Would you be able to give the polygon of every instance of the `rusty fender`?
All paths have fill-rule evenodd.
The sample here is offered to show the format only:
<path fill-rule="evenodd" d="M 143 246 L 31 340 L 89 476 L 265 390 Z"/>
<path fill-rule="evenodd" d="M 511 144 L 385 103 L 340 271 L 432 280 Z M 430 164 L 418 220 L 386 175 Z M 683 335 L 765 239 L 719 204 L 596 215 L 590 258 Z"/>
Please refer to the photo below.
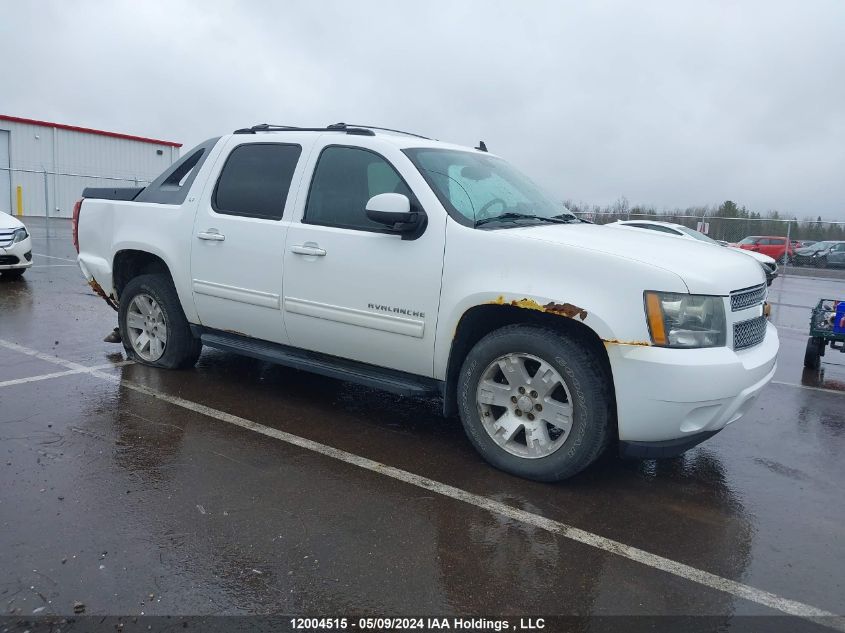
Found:
<path fill-rule="evenodd" d="M 542 305 L 531 299 L 525 298 L 506 302 L 503 296 L 497 297 L 499 298 L 489 303 L 497 305 L 509 305 L 520 308 L 534 310 L 571 318 L 578 316 L 583 322 L 588 314 L 586 310 L 570 303 L 565 303 L 561 304 L 552 302 Z"/>
<path fill-rule="evenodd" d="M 556 303 L 552 302 L 542 305 L 531 299 L 525 298 L 506 302 L 503 296 L 499 296 L 498 298 L 489 303 L 497 305 L 509 305 L 520 308 L 534 310 L 571 318 L 578 316 L 582 322 L 587 316 L 587 311 L 580 307 L 569 303 Z M 651 344 L 646 341 L 624 341 L 617 339 L 601 339 L 607 345 L 650 346 Z"/>

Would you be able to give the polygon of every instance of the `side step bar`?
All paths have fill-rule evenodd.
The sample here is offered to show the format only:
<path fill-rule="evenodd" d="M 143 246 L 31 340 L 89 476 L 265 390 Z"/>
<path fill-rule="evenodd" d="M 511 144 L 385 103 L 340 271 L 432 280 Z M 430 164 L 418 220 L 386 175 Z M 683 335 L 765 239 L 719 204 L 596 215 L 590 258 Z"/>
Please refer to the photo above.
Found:
<path fill-rule="evenodd" d="M 441 381 L 411 374 L 290 347 L 236 334 L 191 325 L 194 335 L 199 336 L 203 345 L 277 364 L 367 386 L 405 396 L 440 396 L 444 392 Z"/>

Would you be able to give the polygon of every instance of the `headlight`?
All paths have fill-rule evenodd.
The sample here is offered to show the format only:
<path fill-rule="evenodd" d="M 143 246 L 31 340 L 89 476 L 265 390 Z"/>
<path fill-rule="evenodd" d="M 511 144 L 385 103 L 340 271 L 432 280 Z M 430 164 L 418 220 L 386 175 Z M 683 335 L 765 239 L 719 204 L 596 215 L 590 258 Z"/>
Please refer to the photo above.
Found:
<path fill-rule="evenodd" d="M 645 296 L 645 311 L 653 345 L 668 347 L 685 348 L 717 347 L 726 345 L 726 324 L 723 298 L 716 296 L 695 295 L 646 291 Z"/>
<path fill-rule="evenodd" d="M 23 228 L 19 228 L 14 231 L 13 236 L 12 243 L 17 243 L 22 241 L 28 237 L 27 229 Z"/>

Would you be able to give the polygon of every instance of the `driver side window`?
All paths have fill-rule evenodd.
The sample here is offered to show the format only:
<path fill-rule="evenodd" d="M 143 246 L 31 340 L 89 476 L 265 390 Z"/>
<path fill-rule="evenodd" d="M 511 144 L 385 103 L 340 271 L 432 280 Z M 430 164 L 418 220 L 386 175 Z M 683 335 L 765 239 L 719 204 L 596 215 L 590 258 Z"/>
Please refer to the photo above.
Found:
<path fill-rule="evenodd" d="M 392 165 L 379 155 L 367 149 L 339 146 L 328 146 L 322 152 L 315 168 L 303 219 L 303 223 L 369 231 L 383 231 L 385 226 L 366 217 L 365 207 L 370 198 L 381 193 L 400 193 L 414 200 L 410 190 Z"/>

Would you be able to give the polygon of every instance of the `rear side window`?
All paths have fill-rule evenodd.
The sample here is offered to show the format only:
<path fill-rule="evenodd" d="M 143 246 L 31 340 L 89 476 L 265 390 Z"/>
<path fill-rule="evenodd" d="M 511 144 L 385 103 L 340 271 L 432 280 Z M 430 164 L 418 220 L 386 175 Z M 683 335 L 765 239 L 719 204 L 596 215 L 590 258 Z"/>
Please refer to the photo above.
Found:
<path fill-rule="evenodd" d="M 183 187 L 190 176 L 192 176 L 206 150 L 201 148 L 200 150 L 190 155 L 175 168 L 164 180 L 161 185 L 162 188 L 178 188 Z"/>
<path fill-rule="evenodd" d="M 369 231 L 384 231 L 384 225 L 372 221 L 366 216 L 365 209 L 369 198 L 382 193 L 400 193 L 415 201 L 410 190 L 392 165 L 379 155 L 364 149 L 329 145 L 321 154 L 315 169 L 304 216 L 305 223 Z"/>
<path fill-rule="evenodd" d="M 198 173 L 209 155 L 219 140 L 218 137 L 209 139 L 196 147 L 169 167 L 135 197 L 135 201 L 160 204 L 180 205 L 184 203 Z"/>
<path fill-rule="evenodd" d="M 291 182 L 301 151 L 300 145 L 268 144 L 242 144 L 231 152 L 222 170 L 212 197 L 212 206 L 216 213 L 277 220 L 281 219 Z"/>
<path fill-rule="evenodd" d="M 682 233 L 670 228 L 658 225 L 640 224 L 636 224 L 637 227 L 655 231 L 662 232 L 678 236 Z"/>

